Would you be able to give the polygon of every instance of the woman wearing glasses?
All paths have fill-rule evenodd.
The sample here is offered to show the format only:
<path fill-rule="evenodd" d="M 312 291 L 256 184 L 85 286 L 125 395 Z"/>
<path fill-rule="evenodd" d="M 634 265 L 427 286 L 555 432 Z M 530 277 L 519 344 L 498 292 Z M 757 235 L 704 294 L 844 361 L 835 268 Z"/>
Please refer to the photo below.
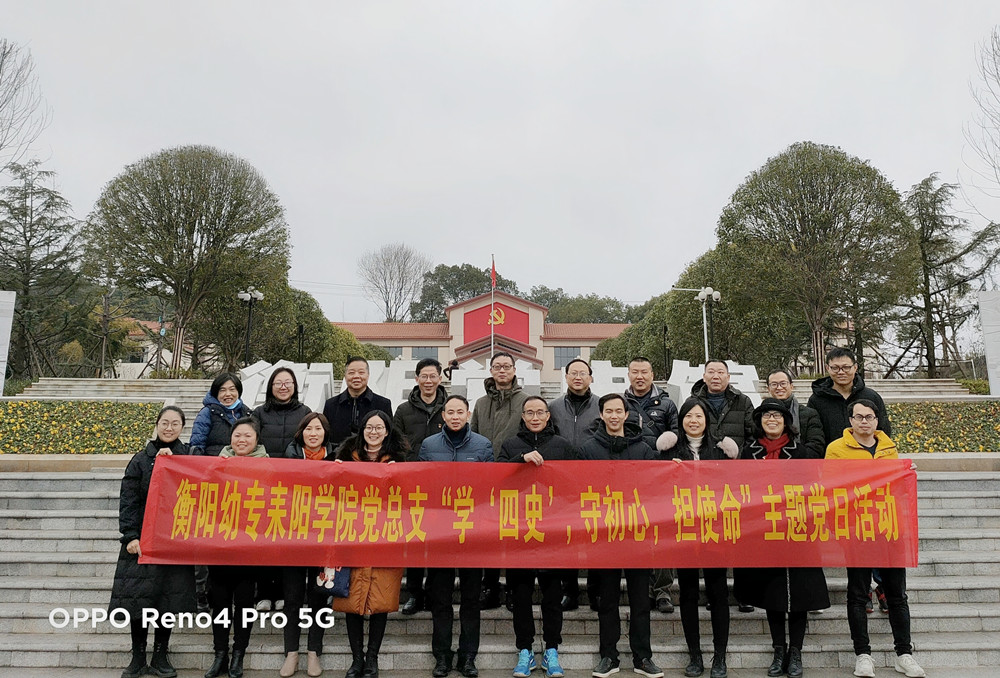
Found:
<path fill-rule="evenodd" d="M 822 568 L 816 567 L 799 568 L 739 568 L 734 570 L 734 586 L 737 599 L 765 609 L 773 647 L 773 660 L 767 672 L 768 676 L 781 676 L 787 674 L 791 678 L 798 678 L 803 675 L 802 654 L 808 611 L 829 608 L 830 604 L 826 581 Z M 745 445 L 741 455 L 741 459 L 766 460 L 785 462 L 797 459 L 817 458 L 814 452 L 799 440 L 790 410 L 779 399 L 767 398 L 753 412 L 754 436 Z"/>
<path fill-rule="evenodd" d="M 346 626 L 353 659 L 345 678 L 378 678 L 378 655 L 386 629 L 387 613 L 398 610 L 400 590 L 403 572 L 403 568 L 352 567 L 349 596 L 345 598 L 334 598 L 333 610 L 346 613 Z M 361 418 L 359 433 L 346 439 L 337 450 L 337 462 L 394 463 L 404 461 L 408 445 L 400 432 L 392 427 L 390 418 L 380 410 L 372 410 Z M 369 615 L 369 635 L 367 652 L 364 647 L 364 615 Z"/>

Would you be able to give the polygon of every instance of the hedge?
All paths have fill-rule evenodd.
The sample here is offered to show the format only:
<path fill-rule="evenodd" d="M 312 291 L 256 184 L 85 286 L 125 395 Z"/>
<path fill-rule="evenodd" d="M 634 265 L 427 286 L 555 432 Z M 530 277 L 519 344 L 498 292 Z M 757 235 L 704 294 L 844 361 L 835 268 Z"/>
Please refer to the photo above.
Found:
<path fill-rule="evenodd" d="M 944 452 L 1000 452 L 1000 401 L 982 402 L 952 402 L 890 403 L 887 407 L 893 430 L 893 437 L 901 453 Z"/>
<path fill-rule="evenodd" d="M 162 407 L 162 403 L 125 403 L 105 401 L 24 401 L 0 401 L 0 454 L 22 453 L 43 454 L 109 454 L 134 453 L 142 449 L 153 433 L 155 416 Z"/>

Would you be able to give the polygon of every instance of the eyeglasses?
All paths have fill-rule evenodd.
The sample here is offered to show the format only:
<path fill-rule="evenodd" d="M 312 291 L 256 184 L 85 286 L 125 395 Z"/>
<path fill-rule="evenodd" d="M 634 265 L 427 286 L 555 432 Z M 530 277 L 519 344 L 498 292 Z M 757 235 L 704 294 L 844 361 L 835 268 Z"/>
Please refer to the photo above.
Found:
<path fill-rule="evenodd" d="M 515 369 L 513 364 L 494 364 L 491 368 L 491 370 L 503 371 Z"/>
<path fill-rule="evenodd" d="M 861 422 L 870 423 L 877 421 L 877 415 L 851 415 L 850 419 Z"/>
<path fill-rule="evenodd" d="M 527 418 L 541 418 L 548 414 L 548 410 L 528 410 L 523 412 L 523 416 Z"/>
<path fill-rule="evenodd" d="M 378 426 L 367 426 L 363 429 L 365 433 L 381 433 L 386 431 L 386 427 L 380 425 Z"/>
<path fill-rule="evenodd" d="M 289 381 L 284 382 L 274 382 L 272 386 L 279 388 L 292 388 L 294 384 Z"/>
<path fill-rule="evenodd" d="M 771 411 L 762 413 L 762 420 L 780 420 L 785 418 L 781 412 Z"/>
<path fill-rule="evenodd" d="M 853 363 L 849 365 L 832 365 L 828 364 L 827 367 L 830 372 L 837 373 L 846 373 L 856 367 L 856 363 Z"/>
<path fill-rule="evenodd" d="M 785 388 L 790 385 L 790 381 L 782 381 L 780 382 L 769 382 L 768 385 L 771 388 Z"/>
<path fill-rule="evenodd" d="M 568 376 L 572 378 L 580 378 L 589 376 L 589 372 L 583 371 L 575 371 L 568 373 Z"/>

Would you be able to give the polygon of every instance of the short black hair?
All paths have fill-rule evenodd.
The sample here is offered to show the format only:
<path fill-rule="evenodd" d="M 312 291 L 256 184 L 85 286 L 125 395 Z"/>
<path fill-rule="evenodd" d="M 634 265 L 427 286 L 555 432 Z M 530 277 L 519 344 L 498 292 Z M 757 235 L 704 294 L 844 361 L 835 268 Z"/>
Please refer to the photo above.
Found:
<path fill-rule="evenodd" d="M 452 394 L 447 397 L 443 406 L 447 407 L 448 402 L 452 400 L 458 400 L 465 404 L 466 409 L 470 409 L 470 405 L 467 398 L 459 394 Z"/>
<path fill-rule="evenodd" d="M 170 405 L 162 408 L 157 415 L 155 422 L 158 423 L 165 413 L 169 412 L 173 412 L 177 413 L 180 417 L 183 425 L 187 422 L 183 411 L 179 406 Z"/>
<path fill-rule="evenodd" d="M 770 376 L 780 373 L 785 375 L 788 379 L 790 383 L 794 381 L 794 377 L 788 369 L 784 368 L 776 368 L 767 373 L 766 381 L 770 381 Z"/>
<path fill-rule="evenodd" d="M 231 431 L 235 431 L 237 427 L 244 425 L 248 425 L 255 431 L 258 445 L 260 442 L 261 430 L 258 422 L 250 416 L 246 416 L 236 420 L 233 424 Z"/>
<path fill-rule="evenodd" d="M 345 368 L 351 364 L 355 362 L 363 362 L 370 371 L 370 366 L 367 359 L 361 356 L 349 356 L 346 360 L 344 364 Z"/>
<path fill-rule="evenodd" d="M 652 362 L 649 358 L 640 355 L 632 357 L 629 361 L 628 364 L 629 367 L 632 363 L 639 362 L 644 362 L 649 364 L 652 369 Z"/>
<path fill-rule="evenodd" d="M 848 412 L 849 416 L 853 416 L 855 407 L 859 405 L 866 407 L 872 410 L 874 414 L 878 417 L 880 413 L 878 408 L 874 402 L 868 399 L 861 398 L 852 402 L 848 406 Z"/>
<path fill-rule="evenodd" d="M 415 375 L 419 375 L 422 370 L 427 367 L 430 366 L 435 368 L 438 375 L 441 375 L 442 371 L 442 365 L 437 359 L 431 358 L 423 358 L 417 364 L 415 370 Z"/>
<path fill-rule="evenodd" d="M 581 363 L 585 365 L 588 369 L 589 374 L 592 375 L 593 373 L 591 365 L 586 361 L 579 357 L 578 357 L 571 360 L 565 367 L 565 371 L 568 375 L 571 364 L 572 365 L 575 363 Z"/>
<path fill-rule="evenodd" d="M 626 411 L 629 409 L 627 401 L 623 395 L 616 393 L 610 393 L 603 396 L 599 399 L 599 411 L 602 412 L 606 403 L 615 399 L 621 400 Z"/>
<path fill-rule="evenodd" d="M 549 408 L 547 401 L 543 397 L 536 395 L 531 395 L 526 398 L 522 405 L 522 412 L 524 411 L 524 407 L 526 406 L 528 402 L 535 401 L 540 401 L 547 406 L 546 407 L 547 412 Z"/>
<path fill-rule="evenodd" d="M 857 358 L 855 353 L 850 349 L 842 347 L 836 347 L 827 352 L 825 360 L 826 364 L 829 364 L 832 360 L 845 357 L 850 359 L 852 363 L 857 363 Z"/>
<path fill-rule="evenodd" d="M 242 396 L 243 390 L 242 382 L 238 376 L 232 373 L 224 372 L 218 375 L 212 382 L 209 393 L 213 398 L 217 398 L 221 387 L 228 381 L 232 381 L 237 390 L 239 396 Z"/>
<path fill-rule="evenodd" d="M 500 351 L 493 354 L 489 361 L 489 365 L 492 369 L 493 364 L 495 360 L 501 357 L 505 357 L 510 358 L 512 363 L 516 363 L 514 356 L 508 352 Z"/>
<path fill-rule="evenodd" d="M 729 367 L 725 360 L 713 358 L 706 361 L 703 368 L 707 371 L 709 365 L 713 363 L 717 363 L 722 365 L 726 370 L 727 373 L 729 373 Z"/>

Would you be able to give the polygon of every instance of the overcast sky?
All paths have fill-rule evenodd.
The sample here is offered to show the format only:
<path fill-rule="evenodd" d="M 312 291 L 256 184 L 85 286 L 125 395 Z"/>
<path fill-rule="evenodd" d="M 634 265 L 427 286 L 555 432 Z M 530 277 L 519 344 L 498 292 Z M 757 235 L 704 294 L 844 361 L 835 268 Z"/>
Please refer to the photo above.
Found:
<path fill-rule="evenodd" d="M 935 170 L 950 183 L 969 179 L 970 152 L 961 132 L 976 111 L 968 89 L 977 77 L 976 50 L 1000 19 L 997 0 L 862 2 L 439 2 L 61 2 L 0 0 L 0 36 L 30 47 L 53 119 L 34 148 L 81 219 L 90 211 L 103 186 L 127 164 L 167 147 L 209 144 L 246 158 L 261 172 L 285 205 L 293 243 L 291 281 L 316 296 L 331 320 L 381 321 L 379 309 L 363 297 L 355 263 L 360 252 L 400 240 L 428 254 L 436 263 L 488 265 L 495 252 L 498 271 L 526 290 L 538 283 L 576 293 L 598 292 L 637 304 L 667 289 L 687 264 L 713 245 L 716 219 L 745 176 L 796 141 L 825 142 L 874 163 L 902 192 Z"/>

